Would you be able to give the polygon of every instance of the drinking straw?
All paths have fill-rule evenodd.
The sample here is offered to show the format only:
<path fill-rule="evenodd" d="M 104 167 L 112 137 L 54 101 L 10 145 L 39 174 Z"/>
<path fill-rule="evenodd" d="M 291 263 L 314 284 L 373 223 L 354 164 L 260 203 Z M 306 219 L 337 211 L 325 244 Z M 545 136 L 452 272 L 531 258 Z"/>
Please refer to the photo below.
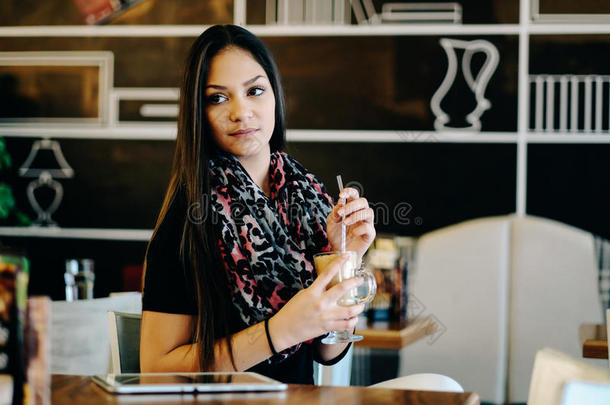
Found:
<path fill-rule="evenodd" d="M 345 214 L 342 215 L 341 230 L 341 252 L 345 252 L 346 248 L 346 227 L 344 222 L 345 218 Z M 343 184 L 341 175 L 337 175 L 337 181 L 339 188 L 340 193 L 343 189 Z"/>

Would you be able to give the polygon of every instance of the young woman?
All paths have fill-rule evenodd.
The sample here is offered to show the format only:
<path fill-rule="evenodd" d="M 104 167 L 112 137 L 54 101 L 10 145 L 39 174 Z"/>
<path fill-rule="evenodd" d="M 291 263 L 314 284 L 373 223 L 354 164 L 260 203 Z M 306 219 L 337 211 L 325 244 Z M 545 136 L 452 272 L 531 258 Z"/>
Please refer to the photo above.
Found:
<path fill-rule="evenodd" d="M 251 370 L 288 383 L 313 383 L 313 360 L 332 365 L 342 358 L 348 348 L 346 344 L 324 345 L 318 338 L 332 330 L 353 329 L 364 305 L 341 307 L 336 304 L 339 297 L 360 283 L 357 279 L 348 280 L 327 290 L 328 283 L 346 259 L 341 257 L 332 263 L 331 270 L 316 278 L 312 255 L 320 251 L 339 250 L 342 217 L 347 227 L 346 249 L 357 251 L 360 260 L 375 237 L 373 212 L 355 190 L 347 188 L 340 192 L 340 203 L 334 206 L 323 185 L 296 161 L 281 151 L 285 142 L 285 117 L 284 98 L 276 65 L 263 43 L 247 30 L 232 25 L 210 27 L 194 42 L 188 58 L 181 94 L 178 128 L 171 179 L 153 236 L 148 247 L 145 268 L 140 358 L 142 372 Z"/>

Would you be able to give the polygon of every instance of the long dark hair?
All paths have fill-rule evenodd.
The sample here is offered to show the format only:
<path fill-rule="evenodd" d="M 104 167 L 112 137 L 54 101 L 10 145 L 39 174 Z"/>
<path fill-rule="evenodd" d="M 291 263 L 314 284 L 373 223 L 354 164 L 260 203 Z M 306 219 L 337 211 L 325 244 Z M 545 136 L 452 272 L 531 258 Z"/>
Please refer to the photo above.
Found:
<path fill-rule="evenodd" d="M 180 256 L 187 280 L 192 280 L 194 289 L 197 296 L 198 314 L 196 325 L 193 331 L 193 342 L 198 342 L 200 370 L 210 370 L 215 363 L 214 346 L 218 339 L 225 338 L 228 346 L 232 364 L 235 369 L 230 334 L 229 315 L 230 295 L 227 275 L 218 250 L 218 234 L 215 230 L 209 199 L 210 194 L 209 161 L 217 151 L 205 114 L 205 88 L 212 59 L 221 51 L 231 46 L 248 51 L 264 70 L 268 77 L 275 97 L 275 126 L 270 141 L 271 152 L 282 150 L 285 144 L 285 101 L 277 67 L 269 51 L 260 39 L 245 29 L 234 25 L 217 25 L 209 28 L 199 36 L 192 46 L 186 61 L 183 84 L 181 88 L 177 138 L 174 152 L 172 172 L 169 184 L 153 235 L 154 237 L 177 193 L 184 193 L 187 202 L 188 214 L 185 220 L 180 243 Z"/>

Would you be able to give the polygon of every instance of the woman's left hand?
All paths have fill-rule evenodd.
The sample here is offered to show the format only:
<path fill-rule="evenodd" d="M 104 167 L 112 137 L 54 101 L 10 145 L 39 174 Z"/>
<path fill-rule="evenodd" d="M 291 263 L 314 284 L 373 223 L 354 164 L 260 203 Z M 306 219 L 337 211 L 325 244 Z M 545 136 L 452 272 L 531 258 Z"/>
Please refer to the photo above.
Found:
<path fill-rule="evenodd" d="M 339 201 L 335 206 L 327 218 L 327 232 L 329 240 L 333 250 L 337 251 L 341 250 L 341 223 L 344 215 L 344 222 L 346 226 L 346 250 L 356 251 L 359 261 L 375 239 L 376 233 L 374 226 L 374 211 L 370 208 L 367 200 L 359 195 L 358 190 L 351 188 L 344 188 L 339 195 Z"/>

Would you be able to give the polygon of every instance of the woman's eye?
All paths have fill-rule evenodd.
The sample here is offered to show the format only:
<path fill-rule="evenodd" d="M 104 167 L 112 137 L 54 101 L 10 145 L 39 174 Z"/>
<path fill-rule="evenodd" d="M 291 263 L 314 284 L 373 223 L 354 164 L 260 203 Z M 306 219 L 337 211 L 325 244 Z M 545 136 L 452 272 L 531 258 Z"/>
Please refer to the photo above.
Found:
<path fill-rule="evenodd" d="M 265 90 L 263 87 L 253 87 L 248 91 L 248 95 L 253 96 L 258 96 L 262 95 Z"/>
<path fill-rule="evenodd" d="M 218 104 L 226 100 L 226 97 L 221 94 L 214 94 L 212 95 L 207 97 L 207 102 L 210 104 Z"/>

